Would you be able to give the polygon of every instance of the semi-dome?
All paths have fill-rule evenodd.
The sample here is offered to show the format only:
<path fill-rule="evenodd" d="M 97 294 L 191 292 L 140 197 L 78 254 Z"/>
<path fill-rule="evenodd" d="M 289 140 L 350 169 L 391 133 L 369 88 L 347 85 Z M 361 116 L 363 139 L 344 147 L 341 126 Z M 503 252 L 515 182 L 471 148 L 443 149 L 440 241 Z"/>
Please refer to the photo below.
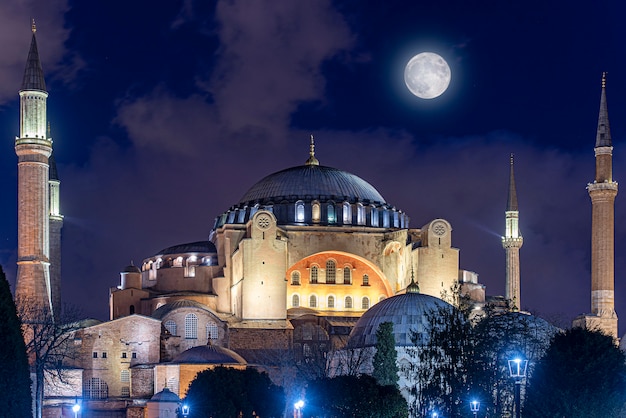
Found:
<path fill-rule="evenodd" d="M 237 353 L 227 348 L 213 345 L 205 345 L 191 348 L 177 355 L 172 361 L 172 363 L 181 364 L 246 364 L 246 361 Z"/>
<path fill-rule="evenodd" d="M 317 165 L 304 165 L 286 169 L 269 175 L 264 178 L 251 187 L 240 200 L 240 204 L 252 205 L 256 203 L 264 204 L 272 202 L 279 202 L 283 200 L 307 200 L 318 199 L 322 200 L 333 199 L 338 201 L 361 202 L 384 204 L 385 200 L 377 190 L 370 184 L 356 175 L 335 168 Z"/>
<path fill-rule="evenodd" d="M 437 313 L 440 309 L 456 309 L 451 305 L 438 298 L 429 295 L 418 293 L 416 287 L 407 289 L 407 293 L 387 298 L 376 304 L 362 315 L 349 335 L 348 348 L 363 348 L 377 345 L 376 333 L 381 323 L 388 322 L 393 322 L 393 332 L 397 346 L 412 346 L 411 333 L 417 333 L 417 337 L 423 341 L 426 337 L 429 327 L 428 313 Z"/>

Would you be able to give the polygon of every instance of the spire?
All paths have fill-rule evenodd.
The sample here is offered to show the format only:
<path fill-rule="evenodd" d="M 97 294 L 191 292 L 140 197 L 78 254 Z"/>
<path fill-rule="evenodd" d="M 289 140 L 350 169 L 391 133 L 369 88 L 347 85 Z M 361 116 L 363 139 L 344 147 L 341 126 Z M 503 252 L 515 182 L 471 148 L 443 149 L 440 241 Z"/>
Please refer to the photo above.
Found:
<path fill-rule="evenodd" d="M 606 77 L 607 73 L 603 71 L 602 76 L 602 86 L 600 107 L 595 148 L 604 147 L 612 147 L 612 143 L 610 131 L 607 107 L 606 94 Z"/>
<path fill-rule="evenodd" d="M 419 285 L 415 282 L 414 277 L 414 271 L 412 266 L 411 271 L 411 283 L 407 286 L 406 291 L 406 293 L 420 293 Z"/>
<path fill-rule="evenodd" d="M 315 156 L 315 148 L 314 137 L 311 133 L 310 138 L 310 155 L 305 164 L 308 165 L 319 165 L 319 162 Z"/>
<path fill-rule="evenodd" d="M 510 177 L 508 197 L 507 207 L 506 211 L 518 211 L 518 203 L 517 198 L 515 181 L 514 174 L 514 156 L 511 152 L 510 159 Z"/>
<path fill-rule="evenodd" d="M 34 19 L 33 19 L 31 28 L 33 33 L 29 52 L 25 69 L 21 90 L 37 90 L 46 91 L 46 87 L 44 78 L 43 71 L 39 57 L 35 32 L 36 34 L 36 28 Z"/>

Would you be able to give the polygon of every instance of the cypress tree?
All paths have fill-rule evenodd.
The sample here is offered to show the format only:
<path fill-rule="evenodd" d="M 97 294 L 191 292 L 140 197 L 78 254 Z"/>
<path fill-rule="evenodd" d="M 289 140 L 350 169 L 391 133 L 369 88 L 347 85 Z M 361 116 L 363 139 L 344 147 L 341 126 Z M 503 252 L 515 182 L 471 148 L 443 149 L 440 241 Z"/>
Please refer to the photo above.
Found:
<path fill-rule="evenodd" d="M 0 403 L 2 407 L 4 416 L 19 417 L 32 416 L 31 382 L 28 362 L 25 345 L 21 329 L 21 324 L 18 318 L 15 304 L 12 297 L 9 284 L 0 265 L 0 387 Z"/>
<path fill-rule="evenodd" d="M 395 338 L 393 334 L 393 322 L 384 322 L 379 325 L 376 334 L 377 341 L 376 344 L 376 352 L 373 358 L 373 376 L 381 386 L 397 385 L 399 377 L 398 378 L 397 353 L 395 347 Z"/>

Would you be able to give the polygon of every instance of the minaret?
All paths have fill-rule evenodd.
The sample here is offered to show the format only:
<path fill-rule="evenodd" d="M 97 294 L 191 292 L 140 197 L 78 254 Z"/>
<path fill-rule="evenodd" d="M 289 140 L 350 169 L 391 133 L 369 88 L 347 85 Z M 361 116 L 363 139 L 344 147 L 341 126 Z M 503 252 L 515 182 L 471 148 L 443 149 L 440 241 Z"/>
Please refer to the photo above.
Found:
<path fill-rule="evenodd" d="M 52 305 L 55 310 L 55 315 L 61 306 L 61 232 L 63 225 L 63 216 L 60 210 L 60 181 L 53 153 L 49 158 L 49 203 L 50 213 L 49 217 L 50 239 L 49 238 L 50 280 L 51 285 L 50 289 Z M 50 125 L 48 122 L 48 133 L 47 137 L 53 142 L 50 132 Z"/>
<path fill-rule="evenodd" d="M 606 96 L 606 73 L 603 74 L 600 106 L 596 139 L 594 151 L 596 163 L 595 178 L 593 183 L 588 184 L 587 188 L 592 204 L 591 261 L 591 314 L 577 319 L 575 324 L 588 328 L 597 329 L 616 338 L 618 337 L 617 316 L 614 307 L 614 201 L 618 191 L 618 184 L 612 179 L 612 143 L 609 124 Z"/>
<path fill-rule="evenodd" d="M 519 215 L 514 172 L 514 161 L 513 154 L 510 155 L 510 176 L 507 207 L 505 213 L 505 235 L 502 239 L 502 245 L 506 252 L 506 281 L 505 298 L 510 304 L 513 310 L 519 310 L 521 306 L 520 291 L 520 264 L 519 251 L 523 244 L 523 240 L 519 228 Z"/>
<path fill-rule="evenodd" d="M 15 142 L 15 150 L 18 157 L 18 249 L 16 295 L 17 299 L 28 298 L 43 308 L 52 311 L 52 301 L 49 266 L 49 158 L 52 152 L 52 140 L 46 136 L 46 103 L 48 95 L 38 52 L 36 38 L 36 28 L 33 20 L 32 30 L 33 34 L 21 88 L 19 92 L 20 100 L 20 135 Z"/>

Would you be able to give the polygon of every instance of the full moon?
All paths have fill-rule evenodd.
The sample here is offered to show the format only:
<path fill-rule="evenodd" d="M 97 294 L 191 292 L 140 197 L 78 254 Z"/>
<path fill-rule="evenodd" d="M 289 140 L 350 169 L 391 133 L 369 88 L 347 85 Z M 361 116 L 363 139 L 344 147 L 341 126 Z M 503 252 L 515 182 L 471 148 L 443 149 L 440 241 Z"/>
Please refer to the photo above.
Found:
<path fill-rule="evenodd" d="M 443 94 L 450 84 L 451 74 L 450 68 L 445 60 L 437 54 L 429 52 L 424 52 L 413 57 L 406 66 L 404 74 L 405 83 L 408 89 L 416 96 L 425 99 L 433 99 Z"/>

